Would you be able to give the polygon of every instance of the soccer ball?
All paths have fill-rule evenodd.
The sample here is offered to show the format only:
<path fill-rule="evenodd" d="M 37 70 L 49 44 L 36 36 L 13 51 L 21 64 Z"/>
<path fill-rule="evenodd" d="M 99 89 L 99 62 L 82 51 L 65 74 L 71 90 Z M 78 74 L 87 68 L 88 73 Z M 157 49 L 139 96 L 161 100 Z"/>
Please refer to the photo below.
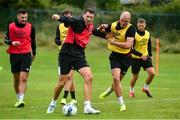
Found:
<path fill-rule="evenodd" d="M 69 104 L 64 105 L 62 109 L 62 111 L 65 116 L 69 116 L 76 115 L 77 111 L 77 107 L 75 105 L 71 104 L 67 103 Z"/>

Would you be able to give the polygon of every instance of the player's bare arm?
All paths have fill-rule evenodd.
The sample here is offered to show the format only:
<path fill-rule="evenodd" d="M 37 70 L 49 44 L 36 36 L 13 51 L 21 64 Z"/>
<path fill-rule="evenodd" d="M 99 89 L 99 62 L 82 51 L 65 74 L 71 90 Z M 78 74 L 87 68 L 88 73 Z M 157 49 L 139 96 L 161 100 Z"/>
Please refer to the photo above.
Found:
<path fill-rule="evenodd" d="M 126 49 L 131 48 L 133 45 L 134 38 L 132 37 L 127 37 L 126 42 L 120 42 L 115 39 L 116 38 L 109 39 L 109 44 L 113 45 Z"/>

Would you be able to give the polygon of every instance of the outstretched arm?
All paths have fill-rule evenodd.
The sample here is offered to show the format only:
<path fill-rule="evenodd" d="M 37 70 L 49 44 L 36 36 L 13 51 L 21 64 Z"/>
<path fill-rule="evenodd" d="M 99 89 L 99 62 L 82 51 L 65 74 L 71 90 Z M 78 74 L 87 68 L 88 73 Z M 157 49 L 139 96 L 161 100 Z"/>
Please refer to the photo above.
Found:
<path fill-rule="evenodd" d="M 69 25 L 73 25 L 79 23 L 77 22 L 78 20 L 76 18 L 72 17 L 60 16 L 57 14 L 53 14 L 52 16 L 52 20 L 60 21 L 61 22 L 69 26 Z"/>
<path fill-rule="evenodd" d="M 94 35 L 105 39 L 106 35 L 106 33 L 105 32 L 101 32 L 101 31 L 97 29 L 93 29 L 92 35 L 93 34 Z"/>
<path fill-rule="evenodd" d="M 110 33 L 110 29 L 111 25 L 105 24 L 101 24 L 98 28 L 94 29 L 92 33 L 94 35 L 105 39 L 109 39 L 109 37 L 113 34 Z"/>

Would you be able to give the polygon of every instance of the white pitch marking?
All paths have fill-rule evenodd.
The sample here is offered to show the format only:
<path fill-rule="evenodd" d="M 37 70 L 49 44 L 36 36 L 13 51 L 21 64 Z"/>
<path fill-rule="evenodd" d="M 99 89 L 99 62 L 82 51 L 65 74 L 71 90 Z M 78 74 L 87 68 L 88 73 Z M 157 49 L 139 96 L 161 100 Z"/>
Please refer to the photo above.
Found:
<path fill-rule="evenodd" d="M 170 103 L 180 101 L 180 98 L 176 98 L 170 99 L 171 98 L 163 99 L 152 99 L 154 98 L 147 100 L 128 100 L 124 102 L 129 103 L 135 103 L 150 102 L 172 102 Z M 1 110 L 4 110 L 9 111 L 17 109 L 22 109 L 20 108 L 11 107 L 14 105 L 6 104 L 0 104 Z M 35 109 L 39 108 L 43 109 L 49 107 L 47 106 L 25 106 L 24 110 L 25 109 Z M 116 101 L 111 101 L 107 102 L 96 102 L 91 104 L 100 104 L 98 105 L 105 104 L 113 104 L 118 102 Z M 2 108 L 2 106 L 12 106 L 9 108 Z"/>

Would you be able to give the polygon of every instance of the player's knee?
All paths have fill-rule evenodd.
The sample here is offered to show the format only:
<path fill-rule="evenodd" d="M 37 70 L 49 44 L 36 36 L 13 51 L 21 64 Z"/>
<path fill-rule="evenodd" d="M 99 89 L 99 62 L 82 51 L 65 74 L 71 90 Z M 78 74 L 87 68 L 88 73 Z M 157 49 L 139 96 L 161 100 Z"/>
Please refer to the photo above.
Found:
<path fill-rule="evenodd" d="M 25 76 L 20 76 L 20 81 L 23 82 L 27 82 L 27 77 Z"/>
<path fill-rule="evenodd" d="M 85 76 L 85 82 L 92 82 L 93 77 L 92 74 L 88 74 L 90 75 Z"/>
<path fill-rule="evenodd" d="M 155 71 L 151 71 L 150 73 L 149 71 L 149 75 L 153 77 L 155 76 Z"/>
<path fill-rule="evenodd" d="M 120 81 L 119 77 L 113 76 L 113 81 L 114 83 L 118 83 L 118 85 Z"/>
<path fill-rule="evenodd" d="M 68 79 L 64 79 L 62 77 L 59 81 L 59 86 L 64 86 L 66 82 Z"/>
<path fill-rule="evenodd" d="M 73 79 L 73 75 L 68 75 L 68 80 L 72 80 Z"/>
<path fill-rule="evenodd" d="M 139 78 L 138 77 L 139 76 L 134 77 L 134 81 L 135 81 Z"/>

